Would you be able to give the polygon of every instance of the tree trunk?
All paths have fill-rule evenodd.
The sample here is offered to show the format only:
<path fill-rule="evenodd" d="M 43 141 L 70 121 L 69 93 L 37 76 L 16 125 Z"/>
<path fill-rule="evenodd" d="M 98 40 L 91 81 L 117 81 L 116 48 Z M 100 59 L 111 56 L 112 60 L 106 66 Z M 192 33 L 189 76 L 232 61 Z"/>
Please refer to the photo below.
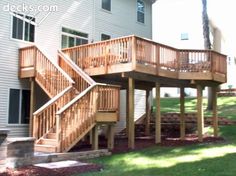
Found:
<path fill-rule="evenodd" d="M 209 21 L 207 11 L 207 0 L 202 0 L 202 22 L 203 30 L 204 44 L 204 48 L 208 50 L 211 49 L 210 32 L 209 25 Z M 212 110 L 213 108 L 212 92 L 212 88 L 210 87 L 208 87 L 208 101 L 207 110 Z"/>

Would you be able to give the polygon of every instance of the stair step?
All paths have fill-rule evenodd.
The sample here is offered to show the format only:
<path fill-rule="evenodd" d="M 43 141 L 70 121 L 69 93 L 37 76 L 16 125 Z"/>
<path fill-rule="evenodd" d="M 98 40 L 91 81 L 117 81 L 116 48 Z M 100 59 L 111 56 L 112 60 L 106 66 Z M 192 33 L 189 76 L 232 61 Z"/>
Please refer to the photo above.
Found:
<path fill-rule="evenodd" d="M 56 149 L 58 148 L 56 146 L 50 145 L 35 144 L 34 150 L 38 152 L 45 152 L 50 153 L 57 152 Z"/>
<path fill-rule="evenodd" d="M 46 135 L 46 139 L 56 139 L 56 133 L 49 133 Z"/>
<path fill-rule="evenodd" d="M 57 145 L 57 141 L 54 139 L 40 139 L 40 142 L 39 140 L 38 144 L 45 145 L 49 145 L 56 146 Z"/>

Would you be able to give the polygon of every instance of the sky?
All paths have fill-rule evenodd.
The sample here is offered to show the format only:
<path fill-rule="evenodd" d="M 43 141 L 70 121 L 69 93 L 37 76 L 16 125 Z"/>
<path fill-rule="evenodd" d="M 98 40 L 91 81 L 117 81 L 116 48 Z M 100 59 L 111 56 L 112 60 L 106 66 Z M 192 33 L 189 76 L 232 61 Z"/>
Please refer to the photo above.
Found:
<path fill-rule="evenodd" d="M 228 47 L 235 51 L 234 54 L 236 54 L 236 20 L 235 21 L 236 15 L 236 9 L 235 11 L 236 5 L 236 1 L 234 0 L 208 0 L 208 13 L 209 17 L 213 22 L 222 32 L 223 36 L 227 42 L 228 43 Z"/>

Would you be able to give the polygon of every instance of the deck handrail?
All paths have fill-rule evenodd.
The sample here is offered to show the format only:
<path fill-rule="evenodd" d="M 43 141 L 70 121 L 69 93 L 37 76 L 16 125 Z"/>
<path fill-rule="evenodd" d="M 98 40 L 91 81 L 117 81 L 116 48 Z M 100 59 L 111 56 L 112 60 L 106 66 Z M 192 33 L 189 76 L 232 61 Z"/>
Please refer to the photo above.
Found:
<path fill-rule="evenodd" d="M 58 55 L 63 58 L 65 62 L 66 62 L 72 67 L 74 71 L 78 73 L 81 77 L 91 85 L 95 84 L 96 82 L 89 76 L 80 68 L 65 54 L 61 51 L 59 49 L 58 51 Z"/>
<path fill-rule="evenodd" d="M 33 113 L 34 117 L 35 116 L 43 112 L 45 109 L 53 104 L 66 93 L 72 89 L 73 87 L 74 86 L 70 86 L 68 87 L 61 92 L 51 99 L 45 104 Z"/>
<path fill-rule="evenodd" d="M 218 73 L 226 75 L 226 55 L 220 53 L 213 50 L 193 49 L 180 49 L 156 42 L 149 39 L 133 35 L 124 37 L 92 43 L 63 49 L 62 52 L 69 54 L 72 60 L 78 65 L 82 66 L 83 69 L 87 69 L 92 71 L 93 68 L 104 67 L 105 74 L 111 65 L 119 64 L 132 63 L 132 69 L 135 71 L 137 64 L 148 65 L 152 67 L 157 69 L 156 75 L 160 70 L 164 70 L 168 71 L 177 72 L 176 75 L 190 72 L 200 72 L 204 73 L 207 72 Z M 92 53 L 96 52 L 96 54 Z"/>
<path fill-rule="evenodd" d="M 119 86 L 109 86 L 102 84 L 93 84 L 83 91 L 67 104 L 56 113 L 57 118 L 56 119 L 57 138 L 58 144 L 58 151 L 67 151 L 83 136 L 85 131 L 89 131 L 93 127 L 96 122 L 95 116 L 100 107 L 102 111 L 103 109 L 99 103 L 99 95 L 102 96 L 99 87 L 102 86 L 109 87 L 115 89 L 115 93 L 112 97 L 108 95 L 111 100 L 106 100 L 113 105 L 107 106 L 104 108 L 118 113 L 119 109 Z M 71 110 L 74 113 L 70 113 Z M 76 125 L 76 127 L 70 127 Z M 82 131 L 78 129 L 84 129 Z M 71 138 L 68 140 L 66 139 Z"/>

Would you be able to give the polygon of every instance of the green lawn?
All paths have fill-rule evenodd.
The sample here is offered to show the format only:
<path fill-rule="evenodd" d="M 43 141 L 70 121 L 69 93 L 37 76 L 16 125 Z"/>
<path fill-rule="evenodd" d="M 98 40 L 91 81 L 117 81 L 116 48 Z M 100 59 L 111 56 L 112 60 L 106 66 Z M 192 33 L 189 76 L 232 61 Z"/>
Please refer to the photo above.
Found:
<path fill-rule="evenodd" d="M 236 108 L 236 97 L 218 97 L 217 103 L 218 107 L 218 111 L 219 117 L 226 117 L 230 119 L 235 119 L 236 121 L 236 112 L 235 114 Z M 162 98 L 161 101 L 161 109 L 161 113 L 174 112 L 179 112 L 180 110 L 180 106 L 179 99 L 177 98 Z M 189 97 L 185 98 L 185 111 L 188 112 L 196 112 L 196 102 L 197 104 L 196 98 L 187 98 Z M 207 116 L 211 116 L 211 112 L 210 111 L 206 111 L 207 103 L 207 99 L 205 98 L 203 99 L 203 103 L 204 115 Z M 155 105 L 155 100 L 154 103 Z"/>
<path fill-rule="evenodd" d="M 102 164 L 105 168 L 100 172 L 95 172 L 83 174 L 85 176 L 126 176 L 177 176 L 236 176 L 236 169 L 235 165 L 236 161 L 236 126 L 224 126 L 220 128 L 220 135 L 226 139 L 226 142 L 215 144 L 200 144 L 182 147 L 164 147 L 156 146 L 142 150 L 123 154 L 115 154 L 111 156 L 103 157 L 91 160 L 91 162 Z M 236 109 L 236 98 L 225 98 L 221 97 L 218 102 L 220 115 L 231 119 L 235 119 Z M 161 101 L 163 109 L 163 112 L 176 112 L 178 109 L 178 100 L 176 99 L 165 98 Z M 189 111 L 194 110 L 195 100 L 189 98 L 186 102 L 187 107 Z"/>

